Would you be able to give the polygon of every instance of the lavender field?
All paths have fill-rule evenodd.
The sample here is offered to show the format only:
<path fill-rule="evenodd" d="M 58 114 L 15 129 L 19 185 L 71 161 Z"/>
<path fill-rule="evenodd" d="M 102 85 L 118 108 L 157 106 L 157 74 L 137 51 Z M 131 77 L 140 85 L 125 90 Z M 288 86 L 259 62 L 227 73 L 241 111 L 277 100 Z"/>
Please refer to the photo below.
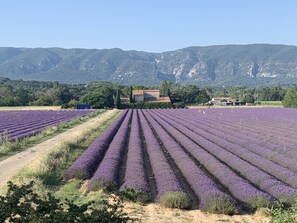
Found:
<path fill-rule="evenodd" d="M 65 179 L 77 178 L 82 179 L 88 179 L 88 190 L 96 190 L 102 188 L 110 188 L 122 190 L 129 188 L 145 193 L 153 201 L 159 201 L 165 196 L 171 193 L 186 195 L 192 203 L 197 205 L 202 210 L 207 210 L 214 205 L 220 205 L 255 208 L 266 206 L 277 200 L 289 203 L 297 193 L 297 109 L 273 108 L 227 108 L 210 108 L 208 109 L 170 109 L 148 110 L 125 110 L 89 147 L 71 166 L 64 174 Z"/>
<path fill-rule="evenodd" d="M 13 141 L 39 133 L 47 127 L 59 124 L 70 120 L 77 117 L 81 117 L 90 114 L 92 110 L 48 110 L 41 111 L 43 110 L 25 110 L 23 111 L 0 111 L 0 139 L 4 139 L 9 141 Z"/>

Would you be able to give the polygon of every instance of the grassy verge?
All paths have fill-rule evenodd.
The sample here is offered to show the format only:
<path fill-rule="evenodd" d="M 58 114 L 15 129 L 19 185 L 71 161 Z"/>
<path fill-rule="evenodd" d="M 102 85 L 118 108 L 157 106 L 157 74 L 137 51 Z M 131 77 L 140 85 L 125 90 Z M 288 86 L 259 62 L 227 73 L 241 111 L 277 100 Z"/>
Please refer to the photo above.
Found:
<path fill-rule="evenodd" d="M 55 126 L 51 126 L 46 128 L 41 132 L 35 135 L 30 137 L 26 137 L 22 139 L 18 140 L 14 142 L 5 141 L 0 144 L 0 161 L 19 152 L 31 147 L 48 139 L 75 126 L 80 124 L 84 122 L 105 112 L 105 110 L 99 110 L 92 113 L 82 117 L 75 118 L 66 122 L 64 122 Z"/>
<path fill-rule="evenodd" d="M 282 101 L 258 101 L 259 105 L 264 106 L 278 106 L 282 107 L 283 106 Z"/>
<path fill-rule="evenodd" d="M 74 139 L 70 139 L 66 142 L 63 143 L 52 151 L 30 163 L 15 175 L 14 181 L 19 184 L 23 183 L 27 183 L 33 180 L 35 183 L 34 189 L 41 197 L 47 195 L 47 193 L 52 194 L 61 200 L 65 200 L 66 198 L 78 204 L 85 204 L 92 200 L 95 205 L 102 204 L 102 199 L 106 196 L 102 191 L 85 194 L 81 192 L 84 182 L 75 180 L 72 180 L 67 182 L 63 181 L 63 175 L 66 170 L 89 145 L 110 125 L 119 114 L 117 111 L 116 114 L 109 119 L 104 121 L 100 126 L 96 125 L 84 132 L 78 137 Z"/>

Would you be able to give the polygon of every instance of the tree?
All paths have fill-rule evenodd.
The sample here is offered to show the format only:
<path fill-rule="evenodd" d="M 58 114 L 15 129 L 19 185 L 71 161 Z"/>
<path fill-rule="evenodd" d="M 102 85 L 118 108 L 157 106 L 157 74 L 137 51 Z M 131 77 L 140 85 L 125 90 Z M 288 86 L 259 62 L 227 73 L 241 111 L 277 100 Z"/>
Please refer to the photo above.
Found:
<path fill-rule="evenodd" d="M 116 100 L 115 106 L 118 110 L 121 106 L 121 101 L 120 96 L 121 92 L 120 94 L 120 89 L 117 89 Z"/>
<path fill-rule="evenodd" d="M 106 108 L 106 107 L 110 108 L 114 107 L 114 96 L 115 94 L 114 89 L 110 88 L 109 86 L 103 85 L 99 87 L 92 87 L 88 88 L 86 93 L 81 97 L 80 101 L 83 103 L 89 104 L 94 108 L 98 109 L 99 108 Z"/>
<path fill-rule="evenodd" d="M 200 103 L 205 103 L 209 102 L 210 98 L 210 96 L 208 95 L 206 90 L 205 89 L 201 89 L 195 99 L 196 103 L 202 104 Z"/>
<path fill-rule="evenodd" d="M 132 85 L 130 85 L 129 98 L 129 102 L 132 103 L 134 102 L 133 97 L 133 90 Z"/>
<path fill-rule="evenodd" d="M 248 92 L 249 93 L 245 93 L 243 96 L 242 101 L 246 103 L 254 103 L 255 100 L 253 94 Z"/>
<path fill-rule="evenodd" d="M 196 86 L 194 85 L 188 85 L 182 86 L 178 85 L 174 85 L 174 87 L 172 87 L 171 95 L 171 99 L 172 103 L 182 102 L 186 104 L 199 103 L 204 103 L 208 102 L 210 98 L 205 89 L 201 90 Z"/>
<path fill-rule="evenodd" d="M 173 83 L 169 81 L 162 81 L 160 85 L 160 93 L 161 95 L 170 97 L 171 88 L 173 85 Z"/>
<path fill-rule="evenodd" d="M 288 90 L 285 96 L 283 101 L 282 102 L 285 108 L 286 107 L 297 107 L 297 89 L 292 88 Z"/>

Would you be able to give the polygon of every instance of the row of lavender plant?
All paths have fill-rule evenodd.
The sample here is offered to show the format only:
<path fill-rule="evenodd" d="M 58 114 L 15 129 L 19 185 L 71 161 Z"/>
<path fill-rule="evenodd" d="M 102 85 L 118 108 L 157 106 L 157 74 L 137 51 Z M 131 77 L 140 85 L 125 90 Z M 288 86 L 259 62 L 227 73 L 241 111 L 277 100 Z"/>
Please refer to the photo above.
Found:
<path fill-rule="evenodd" d="M 269 121 L 264 123 L 258 119 L 252 119 L 243 121 L 240 118 L 240 131 L 246 134 L 259 139 L 259 140 L 263 140 L 266 144 L 269 139 L 269 142 L 273 142 L 282 146 L 283 142 L 292 146 L 296 145 L 297 139 L 295 135 L 291 133 L 297 131 L 297 128 L 289 128 L 289 123 L 280 120 L 274 121 L 274 125 L 270 126 Z M 207 117 L 207 119 L 211 121 L 212 119 L 221 125 L 228 126 L 232 128 L 238 128 L 238 120 L 233 120 L 228 117 L 228 112 L 225 119 L 225 116 L 218 120 L 215 118 Z M 284 116 L 286 116 L 287 109 L 278 110 L 279 114 L 280 113 Z M 259 109 L 255 111 L 255 114 L 259 114 L 258 113 L 263 110 Z M 240 113 L 236 115 L 241 118 L 244 116 Z M 267 116 L 270 116 L 269 112 L 272 110 L 267 111 Z M 254 131 L 250 131 L 251 128 Z"/>
<path fill-rule="evenodd" d="M 199 199 L 200 203 L 199 205 L 201 210 L 206 210 L 216 203 L 219 206 L 224 206 L 233 210 L 235 202 L 233 198 L 229 195 L 220 190 L 216 183 L 203 171 L 191 160 L 176 141 L 161 127 L 147 111 L 143 111 L 149 121 L 151 125 L 157 133 L 160 140 L 176 164 L 185 178 L 191 186 L 191 187 Z"/>
<path fill-rule="evenodd" d="M 221 184 L 225 186 L 234 197 L 243 202 L 249 204 L 252 208 L 266 206 L 273 200 L 273 197 L 251 185 L 250 182 L 244 179 L 239 176 L 229 167 L 221 162 L 216 158 L 205 150 L 196 144 L 187 136 L 173 126 L 166 122 L 166 118 L 163 120 L 159 114 L 155 112 L 150 112 L 153 116 L 159 123 L 165 129 L 195 158 L 199 163 L 203 165 L 205 169 L 211 173 L 215 178 L 219 180 Z"/>
<path fill-rule="evenodd" d="M 256 140 L 242 134 L 238 131 L 233 131 L 227 128 L 221 129 L 221 127 L 215 126 L 211 126 L 208 120 L 196 119 L 188 115 L 179 114 L 175 114 L 174 118 L 177 118 L 182 121 L 186 122 L 211 134 L 224 139 L 230 142 L 247 149 L 252 152 L 257 154 L 278 164 L 284 167 L 292 170 L 297 172 L 297 161 L 283 154 L 275 148 L 277 146 L 275 145 L 268 148 L 261 145 L 261 141 Z"/>
<path fill-rule="evenodd" d="M 85 150 L 69 168 L 64 174 L 64 179 L 68 180 L 72 178 L 84 179 L 88 179 L 93 175 L 97 168 L 107 149 L 112 140 L 117 132 L 119 127 L 122 123 L 126 116 L 129 110 L 126 110 L 121 113 L 113 123 L 90 145 L 87 150 Z"/>
<path fill-rule="evenodd" d="M 259 143 L 264 144 L 270 148 L 274 149 L 286 147 L 291 146 L 288 142 L 288 138 L 284 138 L 281 134 L 284 130 L 283 128 L 275 128 L 277 132 L 278 132 L 277 137 L 269 137 L 269 141 L 267 141 L 267 136 L 266 138 L 265 134 L 269 134 L 271 133 L 264 128 L 267 127 L 262 125 L 258 127 L 257 126 L 258 119 L 252 122 L 252 119 L 248 122 L 242 122 L 238 127 L 238 122 L 233 120 L 228 119 L 224 117 L 218 120 L 210 118 L 208 115 L 207 118 L 200 116 L 202 115 L 197 115 L 197 112 L 193 112 L 196 110 L 193 111 L 187 111 L 186 115 L 196 119 L 198 121 L 204 121 L 206 125 L 207 124 L 211 125 L 212 128 L 216 127 L 220 127 L 220 130 L 222 130 L 222 125 L 224 130 L 228 129 L 231 131 L 235 131 L 239 132 L 244 136 L 250 141 L 255 141 L 255 140 Z M 291 131 L 289 135 L 293 137 L 292 131 Z M 270 142 L 274 140 L 274 144 Z M 253 129 L 253 131 L 249 130 Z"/>
<path fill-rule="evenodd" d="M 146 173 L 144 161 L 144 155 L 142 146 L 142 142 L 139 123 L 137 111 L 135 109 L 132 116 L 131 128 L 128 147 L 126 167 L 124 182 L 121 186 L 120 190 L 124 190 L 127 188 L 133 189 L 137 191 L 143 192 L 149 196 L 150 190 Z"/>
<path fill-rule="evenodd" d="M 293 188 L 288 186 L 280 181 L 276 179 L 271 175 L 266 173 L 250 163 L 242 159 L 238 156 L 232 153 L 207 139 L 189 128 L 188 125 L 183 122 L 179 124 L 177 119 L 172 119 L 170 114 L 163 114 L 163 117 L 166 117 L 166 122 L 167 122 L 189 137 L 193 141 L 207 151 L 229 166 L 234 170 L 235 170 L 251 182 L 256 185 L 261 189 L 266 192 L 279 199 L 287 199 L 297 195 L 297 190 Z"/>
<path fill-rule="evenodd" d="M 88 184 L 88 190 L 97 190 L 103 188 L 109 190 L 116 189 L 119 185 L 119 170 L 122 158 L 126 148 L 127 139 L 129 132 L 129 128 L 133 110 L 129 110 L 127 114 L 118 131 L 111 142 L 108 149 L 105 154 L 96 171 L 93 176 L 90 180 Z"/>
<path fill-rule="evenodd" d="M 256 166 L 266 172 L 272 175 L 295 188 L 297 188 L 297 175 L 295 172 L 276 164 L 275 163 L 256 154 L 244 148 L 229 142 L 226 140 L 211 134 L 202 130 L 196 126 L 191 123 L 186 125 L 193 131 L 201 136 L 218 145 L 231 152 L 232 153 L 245 160 Z M 177 118 L 176 122 L 185 124 L 184 122 L 178 119 Z"/>
<path fill-rule="evenodd" d="M 139 119 L 140 123 L 143 133 L 147 151 L 149 160 L 152 168 L 152 170 L 156 184 L 157 190 L 157 200 L 161 200 L 163 196 L 166 196 L 166 194 L 170 194 L 174 192 L 180 193 L 181 195 L 185 195 L 185 192 L 173 170 L 169 164 L 162 150 L 161 146 L 158 141 L 143 114 L 139 109 Z"/>
<path fill-rule="evenodd" d="M 22 127 L 27 125 L 28 124 L 36 124 L 41 122 L 45 120 L 51 120 L 49 121 L 55 120 L 60 118 L 76 116 L 82 116 L 90 113 L 94 111 L 95 110 L 51 110 L 47 111 L 41 110 L 33 110 L 29 111 L 23 110 L 25 111 L 0 111 L 0 116 L 1 122 L 0 131 L 5 130 L 12 128 L 18 127 L 22 128 Z"/>
<path fill-rule="evenodd" d="M 281 114 L 285 118 L 290 110 L 284 108 L 280 109 L 271 108 L 269 109 L 254 109 L 252 114 L 255 115 L 249 118 L 245 117 L 244 111 L 240 112 L 233 112 L 236 114 L 230 117 L 230 109 L 219 109 L 216 113 L 211 115 L 207 115 L 207 119 L 210 120 L 212 119 L 223 125 L 233 124 L 233 126 L 238 126 L 238 119 L 240 119 L 240 130 L 242 131 L 246 130 L 248 134 L 254 134 L 254 137 L 260 138 L 266 134 L 270 141 L 277 137 L 281 136 L 287 141 L 291 141 L 296 144 L 297 137 L 291 133 L 297 130 L 295 126 L 293 129 L 290 125 L 291 124 L 288 120 L 292 121 L 287 117 L 286 119 L 282 118 L 281 120 L 277 119 L 275 120 L 271 120 L 274 114 L 279 119 Z M 266 112 L 266 118 L 262 115 L 259 117 L 257 116 L 263 112 Z M 209 114 L 209 110 L 204 112 Z M 248 130 L 253 129 L 253 132 Z M 223 115 L 217 115 L 221 113 Z"/>
<path fill-rule="evenodd" d="M 51 111 L 19 111 L 17 112 L 2 112 L 0 116 L 3 118 L 0 128 L 0 134 L 5 135 L 9 141 L 17 140 L 25 137 L 34 135 L 40 132 L 47 127 L 61 123 L 77 117 L 84 116 L 94 111 L 69 111 L 65 112 Z M 18 118 L 13 117 L 12 115 L 16 115 Z"/>
<path fill-rule="evenodd" d="M 229 135 L 234 134 L 241 139 L 245 139 L 247 143 L 237 140 L 234 142 L 238 142 L 243 143 L 242 145 L 253 149 L 257 148 L 259 144 L 261 146 L 259 147 L 266 146 L 264 147 L 282 154 L 280 157 L 276 153 L 268 158 L 272 160 L 283 159 L 282 155 L 292 158 L 297 159 L 297 155 L 295 151 L 296 149 L 296 143 L 288 142 L 288 138 L 285 138 L 280 135 L 266 138 L 262 135 L 267 131 L 263 128 L 260 133 L 257 133 L 254 126 L 248 127 L 244 124 L 238 128 L 238 124 L 236 122 L 234 123 L 230 120 L 221 120 L 217 121 L 197 115 L 194 115 L 194 112 L 187 112 L 186 116 L 183 116 L 187 118 L 191 117 L 196 117 L 196 121 L 203 122 L 212 128 L 215 128 L 225 134 L 226 132 L 225 137 Z M 279 132 L 284 131 L 279 129 L 277 131 Z M 294 130 L 293 132 L 290 132 L 290 135 L 293 135 Z M 290 164 L 282 164 L 287 166 Z M 288 162 L 292 164 L 292 162 Z M 253 131 L 250 130 L 253 129 Z"/>

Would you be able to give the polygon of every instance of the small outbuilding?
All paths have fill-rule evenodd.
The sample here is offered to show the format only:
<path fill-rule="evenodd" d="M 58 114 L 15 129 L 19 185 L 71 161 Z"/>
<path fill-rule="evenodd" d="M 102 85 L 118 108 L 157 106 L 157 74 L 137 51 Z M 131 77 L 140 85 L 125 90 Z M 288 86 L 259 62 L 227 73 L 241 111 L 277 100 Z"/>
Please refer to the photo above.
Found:
<path fill-rule="evenodd" d="M 210 105 L 227 106 L 232 106 L 245 105 L 245 102 L 240 101 L 237 99 L 236 99 L 229 97 L 215 97 L 217 98 L 213 98 L 207 103 Z"/>
<path fill-rule="evenodd" d="M 88 104 L 76 104 L 75 109 L 89 109 L 92 107 Z"/>

